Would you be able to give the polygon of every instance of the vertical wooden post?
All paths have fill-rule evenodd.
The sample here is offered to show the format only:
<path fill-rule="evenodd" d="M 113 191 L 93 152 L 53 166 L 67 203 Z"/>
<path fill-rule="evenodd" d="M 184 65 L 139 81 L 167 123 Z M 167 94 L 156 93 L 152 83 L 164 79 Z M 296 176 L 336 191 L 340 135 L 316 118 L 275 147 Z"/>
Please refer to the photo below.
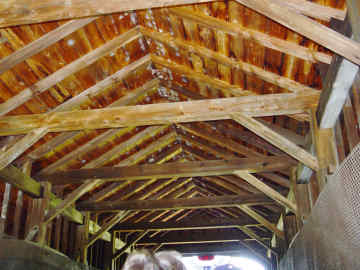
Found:
<path fill-rule="evenodd" d="M 335 168 L 333 167 L 336 166 L 336 161 L 334 145 L 333 141 L 334 137 L 333 128 L 323 129 L 318 128 L 318 122 L 316 118 L 316 114 L 315 110 L 311 110 L 311 128 L 312 140 L 315 147 L 319 165 L 319 169 L 316 173 L 316 177 L 318 182 L 320 191 L 324 188 L 327 180 L 328 171 L 329 167 Z"/>
<path fill-rule="evenodd" d="M 291 242 L 298 231 L 299 230 L 298 225 L 297 217 L 292 213 L 287 213 L 289 214 L 284 215 L 284 228 L 285 236 L 287 247 L 289 247 Z"/>
<path fill-rule="evenodd" d="M 10 200 L 11 189 L 11 185 L 8 183 L 6 183 L 5 186 L 5 190 L 4 194 L 3 199 L 1 210 L 0 219 L 0 235 L 5 234 L 6 226 L 6 222 L 8 209 L 8 205 Z"/>
<path fill-rule="evenodd" d="M 116 231 L 112 231 L 112 235 L 111 233 L 112 238 L 111 239 L 112 243 L 111 247 L 112 245 L 112 255 L 111 266 L 111 270 L 115 270 L 116 268 L 116 262 L 113 258 L 114 255 L 116 251 L 116 243 L 117 235 L 118 233 Z"/>
<path fill-rule="evenodd" d="M 308 217 L 311 211 L 311 207 L 309 190 L 308 189 L 310 184 L 301 184 L 297 183 L 297 168 L 295 167 L 291 169 L 290 179 L 292 192 L 293 191 L 297 206 L 297 215 L 296 213 L 298 227 L 299 229 L 302 227 L 303 223 Z"/>
<path fill-rule="evenodd" d="M 82 245 L 81 249 L 80 258 L 81 262 L 87 265 L 88 263 L 87 256 L 88 258 L 88 248 L 87 244 L 89 240 L 89 230 L 90 216 L 90 212 L 86 212 L 85 215 L 84 225 L 82 240 Z"/>
<path fill-rule="evenodd" d="M 39 230 L 36 236 L 36 240 L 39 244 L 44 245 L 46 244 L 47 229 L 47 225 L 45 222 L 44 224 L 45 218 L 49 210 L 50 204 L 51 184 L 48 182 L 44 182 L 43 184 L 42 182 L 43 190 L 43 198 L 41 199 L 36 199 L 38 206 L 37 220 L 36 224 L 39 224 Z"/>

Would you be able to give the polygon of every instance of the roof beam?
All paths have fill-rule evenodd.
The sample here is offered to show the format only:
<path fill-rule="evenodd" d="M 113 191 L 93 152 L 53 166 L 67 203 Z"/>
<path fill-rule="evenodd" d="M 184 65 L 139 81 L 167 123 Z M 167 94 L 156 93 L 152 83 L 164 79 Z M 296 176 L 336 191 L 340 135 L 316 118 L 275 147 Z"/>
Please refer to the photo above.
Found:
<path fill-rule="evenodd" d="M 285 235 L 283 231 L 277 228 L 277 226 L 271 222 L 266 218 L 265 218 L 259 214 L 249 206 L 247 205 L 239 205 L 238 208 L 265 227 L 271 231 L 279 237 L 283 239 L 285 239 Z"/>
<path fill-rule="evenodd" d="M 80 70 L 85 67 L 90 65 L 100 58 L 104 56 L 111 51 L 115 49 L 125 45 L 141 36 L 137 28 L 133 28 L 101 46 L 74 61 L 60 69 L 29 87 L 23 90 L 18 94 L 5 101 L 5 102 L 0 104 L 0 115 L 3 115 L 11 111 L 20 106 L 35 96 L 40 94 L 54 86 L 60 82 L 68 76 Z"/>
<path fill-rule="evenodd" d="M 5 116 L 0 118 L 0 136 L 22 134 L 30 132 L 35 129 L 42 128 L 48 128 L 49 132 L 55 132 L 88 129 L 117 128 L 118 127 L 135 126 L 154 125 L 185 122 L 219 120 L 230 119 L 232 113 L 241 113 L 254 117 L 302 113 L 316 106 L 318 99 L 318 95 L 308 94 L 272 94 L 257 96 L 249 96 L 233 98 L 228 98 L 178 102 L 131 106 L 90 110 L 85 110 L 69 112 L 56 112 L 41 114 L 24 115 L 14 116 Z"/>
<path fill-rule="evenodd" d="M 81 0 L 73 0 L 70 4 L 65 0 L 59 0 L 49 3 L 44 0 L 39 1 L 21 0 L 11 1 L 7 0 L 0 4 L 0 11 L 4 18 L 0 23 L 0 27 L 14 26 L 19 25 L 74 18 L 87 17 L 133 10 L 142 9 L 200 3 L 216 1 L 214 0 L 173 0 L 169 1 L 163 0 L 153 0 L 144 2 L 140 1 L 135 1 L 125 0 L 121 1 L 111 0 L 105 3 L 98 0 L 93 0 L 84 2 Z M 302 0 L 275 0 L 280 4 L 285 5 L 295 11 L 314 18 L 325 20 L 329 20 L 330 18 L 343 19 L 345 15 L 345 11 Z"/>
<path fill-rule="evenodd" d="M 152 236 L 145 237 L 138 242 L 137 245 L 151 245 L 164 243 L 173 245 L 182 244 L 208 243 L 222 242 L 226 242 L 244 240 L 248 239 L 246 233 L 245 235 L 239 230 L 229 229 L 227 230 L 206 231 L 196 232 L 180 232 L 182 233 L 174 232 L 168 233 L 163 236 L 159 236 L 159 235 L 151 237 Z M 261 238 L 271 238 L 271 233 L 267 232 L 268 233 L 261 232 Z"/>
<path fill-rule="evenodd" d="M 120 223 L 113 227 L 113 230 L 127 232 L 140 231 L 144 230 L 155 231 L 168 231 L 197 230 L 216 229 L 235 228 L 238 226 L 245 226 L 255 224 L 254 220 L 246 217 L 247 218 L 230 219 L 226 219 L 220 218 L 208 220 L 201 219 L 197 219 L 189 221 L 171 222 L 152 222 L 130 223 Z M 272 219 L 272 221 L 276 221 L 275 215 Z"/>
<path fill-rule="evenodd" d="M 356 42 L 337 32 L 315 21 L 295 12 L 294 12 L 287 7 L 274 2 L 270 0 L 236 0 L 236 1 L 273 20 L 298 33 L 310 39 L 336 53 L 344 57 L 350 61 L 358 65 L 360 64 L 360 43 Z"/>
<path fill-rule="evenodd" d="M 321 94 L 317 111 L 317 117 L 320 128 L 334 128 L 340 114 L 347 98 L 351 88 L 359 71 L 359 66 L 336 54 L 323 81 L 323 89 Z M 344 22 L 340 23 L 335 22 L 331 25 L 340 32 L 345 34 L 347 36 L 352 36 L 353 40 L 360 41 L 360 29 L 357 25 L 360 18 L 360 12 L 358 8 L 358 14 L 355 15 L 356 10 L 349 11 L 349 15 L 356 16 L 358 18 L 355 25 L 350 25 L 350 19 L 348 19 Z M 350 2 L 358 2 L 356 1 L 347 1 L 351 4 Z"/>
<path fill-rule="evenodd" d="M 20 164 L 24 163 L 28 157 L 33 160 L 37 160 L 50 151 L 63 143 L 68 140 L 74 139 L 82 131 L 74 131 L 72 132 L 66 132 L 46 142 L 27 155 L 27 156 L 22 158 L 17 162 Z M 120 106 L 133 105 L 139 100 L 154 89 L 159 85 L 159 79 L 154 79 L 147 82 L 141 86 L 133 90 L 123 97 L 122 97 L 108 106 L 108 108 Z M 75 104 L 71 101 L 72 105 L 71 108 L 73 109 L 82 103 Z"/>
<path fill-rule="evenodd" d="M 98 83 L 82 92 L 82 93 L 70 99 L 52 110 L 53 112 L 64 111 L 69 111 L 78 109 L 80 105 L 87 101 L 93 95 L 95 95 L 114 83 L 114 81 L 120 80 L 141 66 L 149 62 L 149 56 L 145 56 L 130 64 Z M 48 133 L 48 129 L 40 128 L 34 130 L 25 136 L 2 155 L 0 155 L 0 169 L 8 165 Z M 124 97 L 119 99 L 108 107 L 126 105 L 134 99 L 137 99 L 139 94 L 142 94 L 149 89 L 146 87 L 154 87 L 154 82 L 157 86 L 158 80 L 155 80 L 145 84 Z M 79 154 L 88 149 L 94 146 L 95 142 L 104 139 L 104 137 L 113 135 L 117 131 L 109 131 L 104 134 L 98 136 L 91 141 L 92 143 L 82 147 L 77 150 L 76 154 Z M 69 156 L 65 156 L 49 166 L 49 169 L 58 167 L 69 161 Z M 68 134 L 67 133 L 64 137 L 69 140 Z M 72 158 L 74 159 L 74 153 L 71 154 Z M 76 137 L 75 133 L 70 137 Z"/>
<path fill-rule="evenodd" d="M 257 178 L 252 174 L 245 172 L 235 172 L 235 175 L 247 181 L 247 182 L 261 191 L 266 195 L 273 199 L 281 205 L 285 207 L 285 208 L 289 208 L 292 212 L 297 213 L 297 205 L 272 188 L 265 184 L 260 180 Z"/>
<path fill-rule="evenodd" d="M 87 18 L 76 20 L 72 20 L 64 24 L 49 32 L 18 50 L 0 60 L 0 75 L 13 67 L 45 49 L 67 36 L 95 20 L 97 18 Z"/>
<path fill-rule="evenodd" d="M 160 57 L 153 54 L 152 53 L 151 58 L 154 63 L 158 65 L 164 66 L 175 72 L 186 76 L 192 79 L 202 83 L 211 87 L 212 88 L 218 89 L 225 93 L 230 94 L 234 96 L 243 96 L 252 95 L 255 94 L 251 91 L 243 89 L 238 86 L 230 84 L 225 81 L 205 75 L 201 72 L 196 71 L 186 66 L 178 64 L 172 61 L 167 61 L 169 60 L 162 57 Z"/>
<path fill-rule="evenodd" d="M 214 60 L 219 63 L 238 69 L 246 73 L 246 74 L 255 75 L 259 78 L 265 81 L 286 89 L 290 90 L 292 92 L 298 92 L 309 91 L 307 92 L 318 91 L 315 89 L 307 86 L 285 77 L 279 75 L 275 73 L 267 71 L 257 66 L 248 63 L 243 61 L 228 57 L 225 55 L 206 48 L 207 47 L 200 46 L 194 42 L 186 41 L 174 37 L 168 34 L 155 31 L 142 27 L 140 27 L 140 32 L 144 35 L 159 42 L 165 43 L 171 47 L 184 49 L 190 52 L 196 53 L 203 57 L 208 58 Z"/>
<path fill-rule="evenodd" d="M 286 138 L 280 135 L 262 123 L 253 118 L 239 113 L 233 114 L 233 119 L 259 136 L 276 146 L 296 159 L 306 165 L 315 170 L 319 170 L 319 166 L 317 158 L 297 145 Z"/>
<path fill-rule="evenodd" d="M 191 10 L 184 8 L 173 8 L 168 10 L 169 12 L 178 16 L 186 18 L 196 22 L 201 25 L 225 32 L 231 35 L 240 36 L 246 39 L 250 39 L 258 43 L 263 46 L 286 54 L 292 55 L 305 60 L 315 62 L 321 62 L 327 64 L 331 64 L 331 56 L 322 52 L 318 52 L 292 42 L 270 36 L 261 32 L 244 27 L 240 24 L 227 22 L 223 20 L 212 17 L 199 12 L 195 12 Z"/>
<path fill-rule="evenodd" d="M 190 209 L 208 208 L 231 207 L 235 207 L 239 205 L 254 204 L 265 204 L 274 202 L 264 195 L 257 195 L 252 194 L 252 195 L 217 196 L 205 197 L 197 197 L 189 199 L 173 199 L 151 200 L 140 200 L 118 201 L 109 201 L 93 203 L 94 202 L 81 202 L 76 205 L 82 211 L 107 212 L 114 212 L 124 210 L 146 210 L 144 211 L 153 210 L 167 210 Z"/>
<path fill-rule="evenodd" d="M 86 1 L 80 0 L 73 0 L 69 2 L 66 0 L 58 0 L 54 1 L 40 0 L 36 1 L 28 0 L 14 0 L 16 1 L 4 0 L 0 6 L 0 14 L 2 14 L 2 19 L 0 22 L 0 27 L 12 26 L 26 24 L 30 24 L 64 19 L 97 16 L 107 14 L 133 10 L 144 9 L 168 6 L 173 6 L 198 3 L 210 2 L 215 0 L 151 0 L 145 1 L 135 0 L 137 1 L 129 0 L 109 0 L 105 1 L 95 0 Z"/>
<path fill-rule="evenodd" d="M 190 162 L 172 162 L 161 164 L 147 164 L 119 167 L 107 167 L 88 169 L 82 169 L 63 171 L 47 174 L 39 174 L 35 177 L 40 181 L 48 181 L 54 184 L 70 184 L 81 183 L 88 179 L 102 179 L 105 181 L 143 180 L 154 178 L 189 177 L 219 175 L 225 175 L 240 171 L 255 172 L 271 171 L 284 169 L 294 165 L 294 162 L 286 156 L 275 156 L 271 157 L 233 159 L 225 161 L 221 160 L 196 161 Z"/>
<path fill-rule="evenodd" d="M 55 208 L 50 210 L 50 211 L 46 216 L 44 222 L 46 224 L 50 223 L 51 221 L 72 205 L 82 196 L 93 189 L 97 186 L 101 184 L 101 180 L 96 180 L 94 181 L 88 181 L 81 185 L 69 194 L 66 197 L 61 204 L 60 204 Z"/>
<path fill-rule="evenodd" d="M 24 136 L 17 142 L 8 149 L 0 154 L 0 170 L 4 169 L 6 167 L 10 164 L 18 157 L 33 145 L 40 139 L 47 134 L 47 129 L 45 128 L 40 128 L 32 131 L 25 136 Z"/>
<path fill-rule="evenodd" d="M 163 148 L 176 139 L 175 133 L 170 133 L 152 143 L 135 154 L 117 164 L 116 166 L 129 166 L 134 165 L 156 151 Z M 113 183 L 108 186 L 103 188 L 97 192 L 93 193 L 88 200 L 96 202 L 101 201 L 114 194 L 120 190 L 124 186 L 128 184 L 128 181 L 124 183 Z M 173 152 L 169 153 L 169 155 L 160 162 L 167 160 L 167 157 L 172 157 L 180 152 L 181 152 L 181 148 L 176 148 Z"/>

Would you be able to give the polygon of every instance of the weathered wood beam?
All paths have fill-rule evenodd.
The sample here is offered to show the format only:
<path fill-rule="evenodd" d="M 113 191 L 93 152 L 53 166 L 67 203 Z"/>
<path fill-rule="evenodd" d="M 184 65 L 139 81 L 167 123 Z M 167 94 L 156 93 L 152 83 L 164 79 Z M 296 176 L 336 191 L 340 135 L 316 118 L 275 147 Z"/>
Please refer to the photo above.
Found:
<path fill-rule="evenodd" d="M 110 202 L 108 201 L 95 203 L 91 202 L 82 202 L 77 205 L 78 209 L 83 211 L 106 212 L 114 212 L 124 210 L 160 210 L 183 209 L 229 207 L 233 207 L 238 205 L 255 204 L 266 204 L 274 202 L 267 197 L 262 195 L 256 195 L 252 195 L 240 196 L 241 195 L 227 196 L 196 197 L 189 199 L 174 199 L 152 200 L 135 200 Z"/>
<path fill-rule="evenodd" d="M 274 233 L 274 234 L 283 239 L 285 238 L 284 232 L 283 231 L 278 229 L 276 225 L 271 222 L 270 221 L 259 214 L 257 212 L 247 205 L 238 205 L 239 210 L 240 209 L 252 218 Z"/>
<path fill-rule="evenodd" d="M 150 38 L 168 45 L 171 47 L 178 49 L 179 48 L 184 49 L 192 53 L 196 53 L 203 57 L 211 59 L 217 62 L 233 68 L 239 69 L 247 74 L 254 75 L 263 80 L 270 83 L 289 90 L 292 92 L 300 92 L 307 91 L 312 92 L 317 90 L 297 82 L 288 78 L 284 77 L 272 72 L 270 72 L 256 66 L 243 61 L 228 57 L 225 55 L 206 48 L 195 43 L 196 42 L 185 41 L 174 37 L 169 34 L 157 32 L 140 26 L 140 32 L 144 35 Z M 194 76 L 190 73 L 195 71 L 191 70 L 191 72 L 186 72 L 186 73 Z M 187 71 L 184 67 L 181 71 Z M 209 83 L 209 78 L 205 82 Z M 191 69 L 187 69 L 189 71 Z"/>
<path fill-rule="evenodd" d="M 288 1 L 280 0 L 272 0 L 270 1 L 275 2 L 280 5 L 284 5 L 295 12 L 314 18 L 326 21 L 328 21 L 332 18 L 340 20 L 344 20 L 346 15 L 346 9 L 342 10 L 328 6 L 324 6 L 324 5 L 313 2 L 301 0 L 286 0 Z"/>
<path fill-rule="evenodd" d="M 297 205 L 272 188 L 267 185 L 253 175 L 247 172 L 235 172 L 234 174 L 239 177 L 247 181 L 247 182 L 255 187 L 261 191 L 266 195 L 273 199 L 280 204 L 286 208 L 287 208 L 292 211 L 292 212 L 297 213 Z"/>
<path fill-rule="evenodd" d="M 28 175 L 24 173 L 19 169 L 14 166 L 11 165 L 1 170 L 0 171 L 0 179 L 2 182 L 6 182 L 17 188 L 21 190 L 32 197 L 38 198 L 42 196 L 42 188 L 40 184 Z"/>
<path fill-rule="evenodd" d="M 209 2 L 215 0 L 173 0 L 169 1 L 161 0 L 142 1 L 120 0 L 122 1 L 114 0 L 103 1 L 95 0 L 86 1 L 78 0 L 74 0 L 70 3 L 65 0 L 58 0 L 50 2 L 43 0 L 38 1 L 24 0 L 18 0 L 14 1 L 5 1 L 0 4 L 0 14 L 2 14 L 2 19 L 0 22 L 0 27 L 28 24 L 65 19 L 95 16 L 133 10 L 161 7 L 182 5 Z"/>
<path fill-rule="evenodd" d="M 54 86 L 60 82 L 68 76 L 80 70 L 85 67 L 90 65 L 100 58 L 104 56 L 111 51 L 122 46 L 127 44 L 141 36 L 137 28 L 133 28 L 110 41 L 98 48 L 81 57 L 60 69 L 36 83 L 30 87 L 23 90 L 18 94 L 5 101 L 5 102 L 0 104 L 0 115 L 3 115 L 11 111 L 20 106 L 35 96 L 40 94 Z"/>
<path fill-rule="evenodd" d="M 232 241 L 247 240 L 249 239 L 246 234 L 244 235 L 241 230 L 233 229 L 226 229 L 228 230 L 223 230 L 209 231 L 209 230 L 198 232 L 180 232 L 182 233 L 174 232 L 168 233 L 163 236 L 159 235 L 153 236 L 149 235 L 141 239 L 137 244 L 142 246 L 155 245 L 165 243 L 168 245 L 186 244 L 205 243 L 228 242 Z M 271 238 L 271 233 L 267 232 L 260 232 L 260 238 Z"/>
<path fill-rule="evenodd" d="M 323 80 L 323 89 L 320 98 L 318 108 L 316 113 L 317 123 L 320 129 L 334 128 L 348 96 L 349 91 L 359 73 L 357 66 L 337 54 L 333 59 L 332 63 Z M 359 4 L 355 1 L 349 0 L 347 4 L 349 8 L 349 18 L 342 23 L 333 22 L 332 27 L 345 35 L 350 36 L 356 41 L 360 42 L 360 28 L 358 22 L 358 18 L 360 18 Z M 299 183 L 308 183 L 313 173 L 307 166 L 299 166 L 297 179 Z M 315 152 L 316 145 L 313 142 L 308 145 L 310 151 Z"/>
<path fill-rule="evenodd" d="M 102 179 L 105 181 L 143 180 L 154 178 L 189 177 L 219 175 L 225 175 L 240 171 L 253 172 L 271 171 L 284 169 L 295 164 L 289 158 L 282 156 L 275 156 L 273 157 L 249 158 L 234 159 L 226 161 L 218 160 L 199 161 L 189 162 L 172 162 L 161 164 L 147 164 L 119 167 L 106 167 L 90 169 L 81 169 L 57 172 L 49 174 L 40 174 L 35 177 L 40 181 L 48 181 L 54 184 L 58 184 L 81 183 L 88 179 Z"/>
<path fill-rule="evenodd" d="M 8 149 L 0 154 L 0 171 L 6 167 L 10 164 L 25 151 L 38 141 L 38 140 L 48 133 L 46 128 L 39 128 L 41 129 L 36 129 L 26 135 Z"/>
<path fill-rule="evenodd" d="M 33 160 L 37 160 L 50 151 L 63 143 L 68 140 L 74 139 L 82 131 L 75 131 L 71 132 L 66 132 L 46 142 L 27 155 L 27 156 L 19 159 L 18 164 L 23 164 L 28 157 Z M 108 106 L 108 108 L 120 106 L 132 105 L 134 104 L 148 93 L 152 91 L 157 87 L 159 83 L 159 79 L 154 79 L 147 82 L 141 86 L 133 90 L 123 97 L 122 97 Z M 72 105 L 71 108 L 74 109 L 82 103 L 77 103 L 77 105 L 71 101 Z M 83 147 L 86 148 L 78 151 L 81 152 L 87 148 Z M 68 102 L 62 103 L 64 104 Z M 87 90 L 83 91 L 86 92 Z"/>
<path fill-rule="evenodd" d="M 220 90 L 225 93 L 238 97 L 251 95 L 255 92 L 247 90 L 235 85 L 233 85 L 225 81 L 205 75 L 201 72 L 192 69 L 186 66 L 178 64 L 177 63 L 156 55 L 152 54 L 151 57 L 152 61 L 154 64 L 163 66 L 168 68 L 172 71 L 185 76 L 210 87 L 216 89 Z"/>
<path fill-rule="evenodd" d="M 119 2 L 115 0 L 108 1 L 104 4 L 98 0 L 93 0 L 85 2 L 78 0 L 73 0 L 70 4 L 64 0 L 59 0 L 49 3 L 44 0 L 35 2 L 28 0 L 18 0 L 16 1 L 5 1 L 0 6 L 0 13 L 5 14 L 2 21 L 0 21 L 0 27 L 12 26 L 58 20 L 73 18 L 77 18 L 101 15 L 133 10 L 192 4 L 210 2 L 216 1 L 214 0 L 177 0 L 167 1 L 163 0 L 159 1 L 154 0 L 145 2 L 128 0 Z M 329 20 L 330 18 L 343 19 L 345 11 L 338 9 L 302 0 L 275 0 L 280 4 L 284 5 L 299 13 L 315 18 L 325 20 Z"/>
<path fill-rule="evenodd" d="M 145 230 L 154 231 L 168 231 L 197 230 L 216 229 L 235 228 L 238 226 L 242 226 L 258 224 L 253 219 L 245 217 L 246 218 L 237 218 L 229 219 L 217 218 L 207 220 L 205 219 L 194 219 L 176 222 L 144 222 L 132 223 L 128 222 L 124 223 L 120 223 L 113 227 L 113 230 L 127 232 L 141 231 Z M 274 222 L 277 220 L 275 216 L 269 219 Z"/>
<path fill-rule="evenodd" d="M 295 56 L 302 59 L 314 62 L 320 62 L 330 64 L 331 60 L 331 56 L 324 53 L 315 51 L 299 45 L 293 42 L 288 41 L 271 36 L 268 35 L 261 32 L 246 28 L 239 24 L 227 22 L 223 20 L 212 17 L 199 12 L 195 12 L 191 10 L 184 8 L 170 8 L 169 12 L 183 18 L 189 19 L 203 26 L 209 27 L 218 30 L 223 31 L 231 35 L 237 36 L 254 41 L 265 47 L 269 48 L 291 55 Z"/>
<path fill-rule="evenodd" d="M 319 44 L 344 57 L 355 64 L 360 64 L 360 43 L 356 42 L 329 28 L 315 21 L 295 12 L 294 12 L 287 7 L 271 1 L 272 0 L 235 0 L 238 2 L 255 11 L 268 17 L 273 20 L 298 33 L 314 41 Z"/>
<path fill-rule="evenodd" d="M 64 24 L 59 26 L 55 29 L 49 32 L 18 50 L 0 60 L 0 75 L 13 67 L 45 49 L 67 36 L 95 20 L 97 18 L 91 17 L 93 18 L 87 18 L 76 20 L 72 20 Z"/>
<path fill-rule="evenodd" d="M 86 247 L 88 247 L 92 245 L 96 241 L 102 237 L 102 235 L 109 231 L 109 230 L 123 219 L 129 212 L 127 211 L 120 211 L 120 212 L 113 216 L 107 223 L 102 225 L 101 229 L 92 236 L 86 244 Z"/>
<path fill-rule="evenodd" d="M 93 189 L 97 186 L 101 184 L 101 180 L 94 180 L 96 181 L 89 180 L 91 181 L 87 181 L 69 194 L 66 197 L 61 204 L 60 204 L 55 208 L 50 210 L 50 211 L 46 216 L 44 222 L 46 224 L 50 222 L 56 217 L 72 205 L 82 196 Z"/>
<path fill-rule="evenodd" d="M 215 99 L 181 102 L 165 103 L 101 109 L 76 111 L 72 112 L 56 112 L 52 113 L 12 116 L 5 116 L 0 118 L 0 136 L 22 134 L 30 132 L 35 129 L 42 128 L 48 128 L 48 132 L 55 132 L 88 129 L 116 128 L 120 127 L 133 126 L 155 125 L 184 122 L 220 120 L 232 118 L 231 114 L 240 113 L 255 117 L 302 113 L 317 105 L 318 95 L 308 94 L 268 94 L 268 95 Z"/>
<path fill-rule="evenodd" d="M 117 164 L 116 166 L 129 166 L 134 165 L 156 151 L 168 145 L 176 139 L 176 133 L 170 133 L 152 143 L 135 154 Z M 90 201 L 95 201 L 93 202 L 101 201 L 114 194 L 120 190 L 123 187 L 130 183 L 127 181 L 122 183 L 113 183 L 108 186 L 103 188 L 97 192 L 91 195 L 88 199 Z M 167 159 L 168 157 L 172 157 L 177 154 L 181 152 L 181 148 L 177 148 L 167 156 L 163 159 Z"/>
<path fill-rule="evenodd" d="M 306 165 L 315 170 L 319 169 L 318 159 L 311 154 L 295 144 L 284 137 L 275 132 L 271 129 L 265 125 L 253 118 L 242 114 L 238 113 L 233 115 L 233 119 L 259 136 L 276 146 L 296 159 Z"/>
<path fill-rule="evenodd" d="M 335 55 L 328 71 L 327 72 L 323 82 L 323 90 L 322 90 L 317 111 L 317 117 L 319 124 L 319 128 L 323 129 L 330 128 L 334 128 L 345 103 L 351 88 L 359 71 L 359 66 L 338 55 Z M 352 31 L 347 19 L 342 26 L 335 25 L 336 28 L 340 28 L 342 33 L 350 36 Z M 356 41 L 360 41 L 360 32 L 358 33 L 353 32 L 353 38 L 357 37 Z"/>

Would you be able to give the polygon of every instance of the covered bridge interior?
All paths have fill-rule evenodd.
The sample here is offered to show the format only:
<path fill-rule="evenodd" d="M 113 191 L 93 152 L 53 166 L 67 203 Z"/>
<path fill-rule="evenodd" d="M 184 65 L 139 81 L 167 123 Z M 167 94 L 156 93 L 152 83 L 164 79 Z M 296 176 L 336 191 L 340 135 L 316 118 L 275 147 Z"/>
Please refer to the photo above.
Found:
<path fill-rule="evenodd" d="M 359 142 L 360 102 L 358 66 L 360 62 L 360 3 L 356 0 L 249 0 L 223 1 L 193 0 L 103 0 L 38 0 L 3 0 L 0 4 L 0 229 L 3 238 L 26 240 L 62 253 L 73 260 L 104 270 L 120 270 L 126 254 L 135 249 L 176 250 L 184 254 L 228 254 L 236 252 L 260 260 L 269 269 L 280 269 L 280 261 L 290 255 L 287 251 L 310 216 L 319 196 L 334 173 Z M 0 248 L 0 260 L 6 248 L 3 244 Z"/>

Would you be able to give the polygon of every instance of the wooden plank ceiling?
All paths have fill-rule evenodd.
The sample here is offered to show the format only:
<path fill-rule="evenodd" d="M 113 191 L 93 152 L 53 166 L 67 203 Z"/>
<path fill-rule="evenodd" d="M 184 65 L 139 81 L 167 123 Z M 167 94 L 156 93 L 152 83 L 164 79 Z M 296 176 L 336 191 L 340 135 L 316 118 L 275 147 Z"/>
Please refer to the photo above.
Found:
<path fill-rule="evenodd" d="M 19 167 L 32 161 L 32 176 L 41 181 L 48 179 L 56 183 L 63 192 L 67 207 L 77 200 L 82 209 L 102 209 L 96 216 L 102 225 L 111 219 L 113 210 L 130 209 L 116 226 L 116 230 L 122 230 L 140 246 L 176 245 L 212 241 L 238 241 L 265 257 L 273 233 L 284 238 L 283 232 L 274 225 L 285 207 L 296 212 L 296 206 L 288 197 L 291 167 L 299 161 L 316 170 L 318 166 L 317 158 L 305 150 L 305 135 L 309 130 L 309 111 L 316 109 L 322 86 L 320 73 L 330 65 L 334 51 L 355 63 L 359 63 L 359 44 L 327 28 L 332 17 L 343 21 L 345 14 L 344 0 L 306 0 L 210 1 L 126 1 L 121 6 L 110 0 L 101 11 L 94 8 L 105 3 L 93 0 L 84 11 L 80 0 L 67 7 L 67 1 L 57 1 L 56 11 L 43 13 L 42 2 L 21 0 L 17 6 L 0 3 L 0 14 L 8 14 L 0 23 L 0 128 L 1 141 L 0 166 L 4 172 L 11 164 Z M 165 228 L 175 229 L 179 221 L 179 231 L 193 220 L 200 228 L 221 231 L 187 239 L 188 234 L 168 233 Z M 156 237 L 135 238 L 136 232 L 130 230 L 131 224 L 142 221 L 139 231 L 155 228 Z M 220 196 L 225 199 L 230 195 L 235 197 L 233 204 L 207 203 L 206 196 Z M 19 17 L 16 11 L 23 4 L 33 13 Z M 162 205 L 151 206 L 150 200 L 163 200 Z M 227 223 L 239 220 L 235 227 L 224 228 Z M 102 16 L 68 20 L 60 20 L 94 15 Z M 141 207 L 141 200 L 148 200 L 148 207 Z M 163 8 L 143 9 L 153 7 L 154 3 L 159 6 L 171 5 Z M 105 208 L 115 201 L 121 206 Z M 224 225 L 216 223 L 212 219 L 225 221 Z M 293 17 L 293 24 L 283 22 Z M 273 5 L 273 9 L 267 9 L 266 3 Z M 187 5 L 173 7 L 170 3 Z M 253 200 L 240 200 L 253 196 Z M 133 204 L 119 202 L 131 200 Z"/>

